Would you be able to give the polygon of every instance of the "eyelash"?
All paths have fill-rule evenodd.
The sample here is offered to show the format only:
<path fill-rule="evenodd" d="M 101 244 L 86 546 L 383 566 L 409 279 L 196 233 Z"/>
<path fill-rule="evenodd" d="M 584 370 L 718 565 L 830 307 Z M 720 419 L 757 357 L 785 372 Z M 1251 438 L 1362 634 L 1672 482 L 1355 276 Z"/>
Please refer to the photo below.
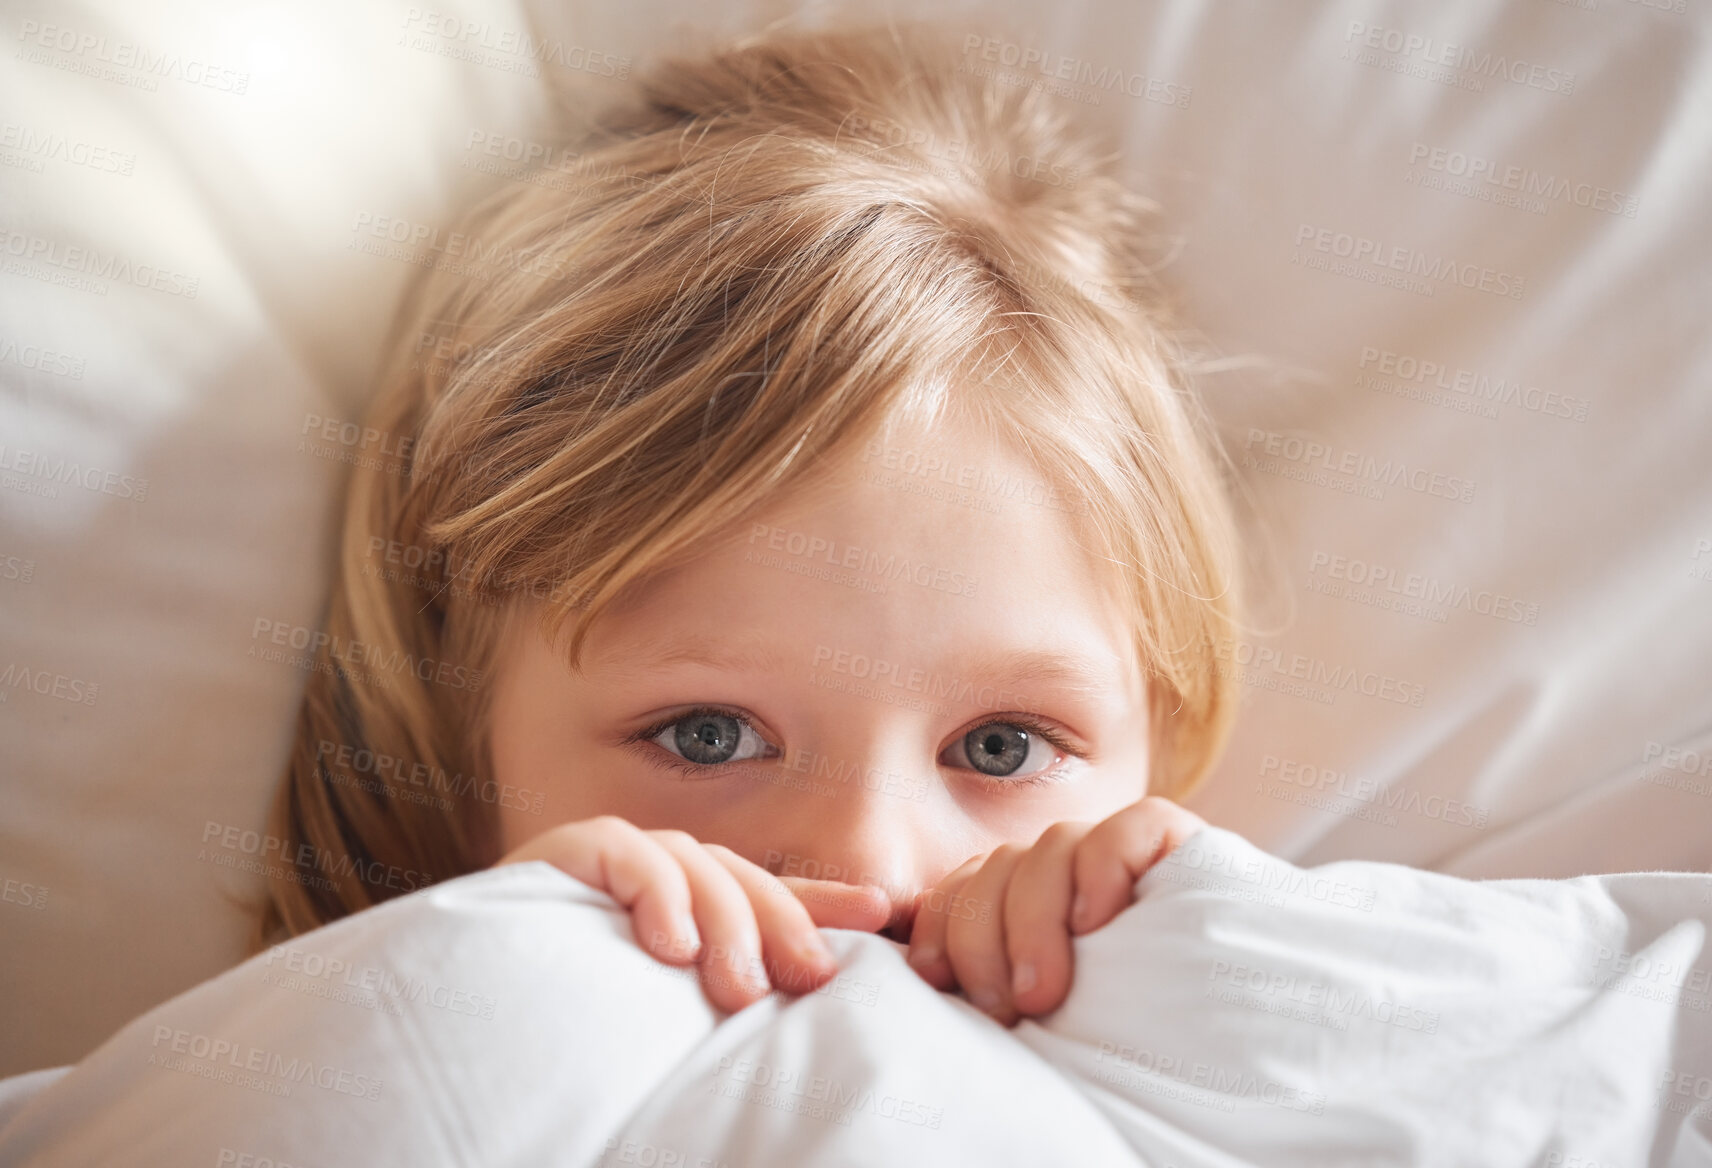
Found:
<path fill-rule="evenodd" d="M 1037 734 L 1070 758 L 1085 758 L 1087 753 L 1072 746 L 1062 733 L 1042 720 L 1026 714 L 1002 714 L 971 724 L 962 731 L 959 738 L 980 727 L 995 724 L 1015 725 Z M 994 789 L 1024 786 L 1047 786 L 1063 781 L 1063 771 L 1068 768 L 1069 758 L 1041 770 L 1018 778 L 1008 778 L 984 775 L 973 769 L 968 770 L 984 785 Z"/>
<path fill-rule="evenodd" d="M 1085 758 L 1087 753 L 1071 745 L 1060 732 L 1042 720 L 1026 714 L 1007 714 L 969 725 L 961 734 L 965 735 L 983 726 L 997 724 L 1015 725 L 1038 734 L 1061 752 L 1073 758 Z M 634 733 L 623 740 L 624 744 L 655 745 L 650 740 L 677 723 L 696 716 L 715 714 L 733 718 L 758 734 L 750 720 L 737 710 L 717 706 L 698 706 L 678 713 Z M 996 789 L 1054 784 L 1062 780 L 1061 772 L 1067 767 L 1067 759 L 1056 764 L 1016 779 L 983 775 L 979 771 L 969 770 L 985 785 Z M 658 766 L 688 774 L 708 776 L 736 764 L 726 763 L 712 765 L 698 764 L 671 754 L 662 748 L 660 752 L 646 751 L 650 761 Z M 749 759 L 744 762 L 767 761 L 763 759 Z"/>
<path fill-rule="evenodd" d="M 754 732 L 753 723 L 736 710 L 717 706 L 698 706 L 675 714 L 627 737 L 623 743 L 656 746 L 650 740 L 679 722 L 697 716 L 715 714 L 733 718 Z M 693 763 L 660 748 L 660 751 L 644 751 L 651 762 L 666 769 L 705 776 L 722 771 L 732 763 L 710 765 Z M 766 761 L 750 759 L 745 761 Z"/>

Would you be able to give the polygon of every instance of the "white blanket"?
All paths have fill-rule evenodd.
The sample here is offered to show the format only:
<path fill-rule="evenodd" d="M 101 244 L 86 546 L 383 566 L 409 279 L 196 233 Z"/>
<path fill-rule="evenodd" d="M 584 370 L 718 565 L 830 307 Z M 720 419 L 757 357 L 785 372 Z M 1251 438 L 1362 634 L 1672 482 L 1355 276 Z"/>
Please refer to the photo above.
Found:
<path fill-rule="evenodd" d="M 841 972 L 825 989 L 796 998 L 775 995 L 733 1016 L 711 1008 L 690 974 L 659 964 L 633 943 L 628 916 L 607 896 L 541 862 L 489 870 L 412 894 L 264 953 L 138 1018 L 66 1074 L 0 1083 L 0 1162 L 36 1164 L 355 1165 L 631 1165 L 688 1168 L 847 1165 L 1554 1165 L 1571 1168 L 1712 1164 L 1712 876 L 1668 873 L 1478 882 L 1365 860 L 1298 869 L 1224 829 L 1208 827 L 1137 882 L 1138 901 L 1103 929 L 1075 941 L 1075 988 L 1059 1012 L 1008 1031 L 918 979 L 891 940 L 827 929 Z"/>
<path fill-rule="evenodd" d="M 980 70 L 1031 56 L 1008 76 L 1107 131 L 1129 183 L 1160 202 L 1183 251 L 1165 274 L 1189 322 L 1226 352 L 1300 368 L 1305 376 L 1210 375 L 1205 396 L 1259 505 L 1278 585 L 1231 660 L 1247 695 L 1229 750 L 1190 808 L 1298 864 L 1379 858 L 1469 877 L 1562 876 L 1657 867 L 1712 869 L 1712 343 L 1712 4 L 1699 0 L 1321 0 L 1280 4 L 1191 0 L 920 0 L 868 7 L 947 20 Z M 829 12 L 815 0 L 729 5 L 683 0 L 307 0 L 261 5 L 215 0 L 0 1 L 0 753 L 0 1074 L 79 1061 L 127 1020 L 236 963 L 247 923 L 232 903 L 260 890 L 247 853 L 205 848 L 208 823 L 259 833 L 291 743 L 306 673 L 267 654 L 269 635 L 308 636 L 325 614 L 344 478 L 363 445 L 324 431 L 361 419 L 411 262 L 371 252 L 378 224 L 444 228 L 462 206 L 519 182 L 524 158 L 565 159 L 559 87 L 586 110 L 625 94 L 610 62 L 637 76 L 662 54 L 795 12 L 818 24 Z M 1521 278 L 1519 299 L 1478 284 Z M 1468 503 L 1441 494 L 1452 477 L 1473 491 Z"/>

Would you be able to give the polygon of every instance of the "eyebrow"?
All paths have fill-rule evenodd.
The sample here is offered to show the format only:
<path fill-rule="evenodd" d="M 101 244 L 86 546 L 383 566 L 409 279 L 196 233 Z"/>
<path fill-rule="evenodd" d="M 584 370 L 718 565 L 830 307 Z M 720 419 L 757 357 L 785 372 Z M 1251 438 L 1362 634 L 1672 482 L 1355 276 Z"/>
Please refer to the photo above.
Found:
<path fill-rule="evenodd" d="M 1003 683 L 1034 683 L 1070 693 L 1093 695 L 1112 691 L 1117 680 L 1094 660 L 1068 653 L 1042 649 L 1011 649 L 984 653 L 964 662 L 957 671 L 925 671 L 925 677 L 950 682 Z M 615 663 L 624 668 L 642 671 L 691 664 L 729 672 L 776 673 L 792 664 L 791 656 L 770 645 L 730 646 L 704 636 L 695 635 L 652 645 Z M 897 666 L 911 672 L 915 667 L 906 661 L 895 661 Z"/>

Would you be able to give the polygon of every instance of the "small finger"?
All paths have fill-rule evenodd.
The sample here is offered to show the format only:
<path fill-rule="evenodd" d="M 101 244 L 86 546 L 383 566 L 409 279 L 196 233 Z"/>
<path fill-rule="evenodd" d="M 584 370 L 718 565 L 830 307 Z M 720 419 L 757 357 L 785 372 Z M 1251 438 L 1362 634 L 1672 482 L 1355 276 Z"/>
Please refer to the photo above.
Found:
<path fill-rule="evenodd" d="M 1201 817 L 1162 797 L 1150 796 L 1112 815 L 1093 828 L 1077 847 L 1074 865 L 1075 890 L 1070 918 L 1071 934 L 1080 935 L 1102 927 L 1133 902 L 1135 882 L 1155 864 L 1191 836 L 1208 825 Z"/>
<path fill-rule="evenodd" d="M 958 982 L 973 1004 L 1007 1027 L 1017 1019 L 1011 987 L 1012 975 L 1006 944 L 1004 915 L 1001 910 L 1014 869 L 1027 850 L 1022 844 L 1005 844 L 994 850 L 961 889 L 961 900 L 948 915 L 946 950 Z"/>
<path fill-rule="evenodd" d="M 956 978 L 947 951 L 949 912 L 954 903 L 960 904 L 960 891 L 967 879 L 977 871 L 986 858 L 984 854 L 971 858 L 917 897 L 909 944 L 908 962 L 933 988 L 948 992 L 957 986 Z"/>
<path fill-rule="evenodd" d="M 694 915 L 704 941 L 697 962 L 703 987 L 710 1001 L 719 1008 L 733 1013 L 768 995 L 771 989 L 763 963 L 760 930 L 748 894 L 732 873 L 695 839 L 680 831 L 662 830 L 649 832 L 679 862 L 689 883 Z"/>
<path fill-rule="evenodd" d="M 707 851 L 732 874 L 749 898 L 760 935 L 762 956 L 773 987 L 796 995 L 818 988 L 836 973 L 836 961 L 824 943 L 806 905 L 781 880 L 730 849 L 719 845 L 707 845 Z"/>
<path fill-rule="evenodd" d="M 781 876 L 781 881 L 803 904 L 818 927 L 841 928 L 864 932 L 876 932 L 891 919 L 893 908 L 890 897 L 885 890 L 873 885 L 851 885 L 833 881 Z"/>
<path fill-rule="evenodd" d="M 629 912 L 634 936 L 640 945 L 658 959 L 677 966 L 692 962 L 700 952 L 701 940 L 693 912 L 691 887 L 680 862 L 648 833 L 617 816 L 603 816 L 566 824 L 543 833 L 507 855 L 499 864 L 543 859 L 569 875 L 607 893 Z"/>
<path fill-rule="evenodd" d="M 1068 994 L 1073 977 L 1073 951 L 1069 926 L 1070 906 L 1074 889 L 1073 862 L 1078 844 L 1095 827 L 1093 823 L 1065 821 L 1050 825 L 1015 865 L 1006 891 L 1003 905 L 1005 943 L 1012 973 L 1012 1003 L 1020 1016 L 1042 1015 L 1056 1009 Z"/>

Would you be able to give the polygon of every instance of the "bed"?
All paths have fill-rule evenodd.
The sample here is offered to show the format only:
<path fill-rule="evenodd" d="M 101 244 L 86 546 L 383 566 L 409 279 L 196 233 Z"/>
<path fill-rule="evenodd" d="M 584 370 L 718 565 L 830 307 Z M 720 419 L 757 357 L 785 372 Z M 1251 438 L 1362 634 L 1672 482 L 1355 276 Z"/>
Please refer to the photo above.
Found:
<path fill-rule="evenodd" d="M 1049 90 L 1109 132 L 1135 185 L 1161 202 L 1182 240 L 1169 283 L 1218 353 L 1199 379 L 1242 477 L 1270 599 L 1230 656 L 1247 701 L 1220 768 L 1188 804 L 1232 838 L 1302 872 L 1352 862 L 1483 881 L 1712 870 L 1712 223 L 1712 12 L 1670 0 L 1509 0 L 1428 8 L 1368 0 L 1289 6 L 1078 0 L 1060 6 L 915 7 L 961 28 L 968 65 Z M 0 82 L 0 884 L 0 1075 L 79 1065 L 136 1019 L 243 967 L 244 899 L 260 887 L 246 833 L 260 833 L 306 675 L 265 650 L 274 630 L 314 629 L 326 598 L 341 482 L 366 441 L 359 423 L 383 336 L 411 262 L 380 244 L 394 225 L 434 224 L 554 151 L 567 115 L 618 92 L 645 59 L 788 12 L 524 2 L 229 7 L 156 0 L 6 7 L 9 60 Z M 1712 1060 L 1686 997 L 1665 1015 L 1701 1039 L 1669 1064 L 1692 1102 Z M 1692 1115 L 1661 1110 L 1638 1162 L 1666 1163 Z M 1490 1161 L 1566 1164 L 1601 1153 L 1569 1141 Z M 1246 1010 L 1239 1055 L 1260 1058 L 1268 1014 Z M 842 937 L 852 954 L 886 967 L 887 941 Z M 534 872 L 541 893 L 594 910 L 583 893 Z M 674 1042 L 706 1038 L 686 996 Z M 1709 958 L 1681 949 L 1684 994 Z M 1624 912 L 1658 913 L 1648 892 Z M 1706 920 L 1689 895 L 1680 921 Z"/>

